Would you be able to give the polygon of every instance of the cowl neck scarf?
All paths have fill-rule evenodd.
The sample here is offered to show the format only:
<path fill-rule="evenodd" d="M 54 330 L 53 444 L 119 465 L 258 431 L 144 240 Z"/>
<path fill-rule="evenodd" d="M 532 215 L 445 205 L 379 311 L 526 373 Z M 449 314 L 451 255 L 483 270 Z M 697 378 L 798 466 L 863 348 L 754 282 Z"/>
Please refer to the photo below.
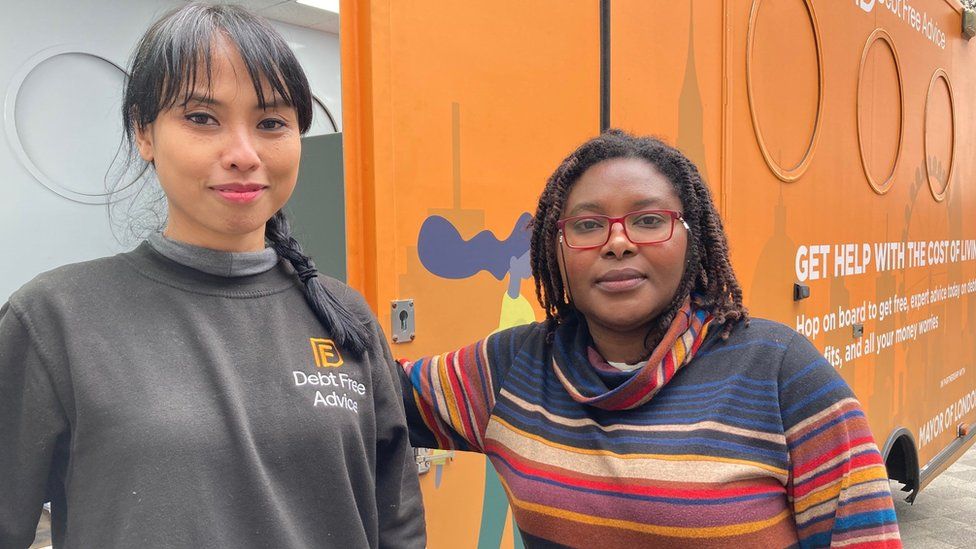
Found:
<path fill-rule="evenodd" d="M 592 341 L 586 324 L 578 316 L 562 324 L 556 329 L 553 350 L 552 365 L 556 375 L 566 390 L 575 401 L 606 410 L 622 410 L 636 408 L 651 400 L 663 386 L 667 384 L 677 371 L 690 361 L 704 341 L 712 317 L 706 311 L 693 309 L 688 299 L 678 312 L 661 341 L 651 354 L 646 364 L 633 372 L 622 372 L 606 365 L 606 361 L 591 347 Z"/>

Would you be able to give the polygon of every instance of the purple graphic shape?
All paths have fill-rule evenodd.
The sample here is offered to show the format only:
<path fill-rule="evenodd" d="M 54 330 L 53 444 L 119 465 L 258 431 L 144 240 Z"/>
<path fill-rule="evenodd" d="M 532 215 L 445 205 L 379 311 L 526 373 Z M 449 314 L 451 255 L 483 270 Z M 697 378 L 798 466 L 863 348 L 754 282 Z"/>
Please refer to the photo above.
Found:
<path fill-rule="evenodd" d="M 509 273 L 511 259 L 525 255 L 530 246 L 530 233 L 527 227 L 533 216 L 526 212 L 519 217 L 510 235 L 504 240 L 500 240 L 491 232 L 487 230 L 481 231 L 469 240 L 464 240 L 456 228 L 446 218 L 434 215 L 425 219 L 418 236 L 418 256 L 424 267 L 434 275 L 450 279 L 461 279 L 470 277 L 483 270 L 487 271 L 500 281 Z"/>

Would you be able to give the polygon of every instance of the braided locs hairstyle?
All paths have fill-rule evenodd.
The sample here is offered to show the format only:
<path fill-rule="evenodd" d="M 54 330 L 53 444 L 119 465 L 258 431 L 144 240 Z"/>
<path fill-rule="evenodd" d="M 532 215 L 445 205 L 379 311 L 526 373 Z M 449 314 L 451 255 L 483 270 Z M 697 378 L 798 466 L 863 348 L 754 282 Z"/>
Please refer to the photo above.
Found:
<path fill-rule="evenodd" d="M 690 228 L 684 273 L 678 288 L 669 305 L 656 321 L 655 329 L 663 331 L 668 328 L 686 298 L 693 294 L 696 307 L 709 311 L 722 327 L 722 337 L 726 339 L 738 321 L 748 322 L 748 313 L 742 303 L 742 291 L 731 265 L 727 240 L 721 220 L 715 208 L 709 191 L 694 164 L 678 150 L 653 137 L 636 137 L 620 130 L 610 130 L 581 145 L 563 161 L 549 178 L 539 200 L 537 211 L 533 220 L 530 254 L 537 297 L 550 323 L 550 330 L 577 312 L 569 299 L 560 271 L 557 253 L 557 221 L 561 218 L 569 192 L 585 171 L 597 163 L 614 158 L 640 158 L 652 165 L 671 182 L 683 206 L 683 216 Z"/>

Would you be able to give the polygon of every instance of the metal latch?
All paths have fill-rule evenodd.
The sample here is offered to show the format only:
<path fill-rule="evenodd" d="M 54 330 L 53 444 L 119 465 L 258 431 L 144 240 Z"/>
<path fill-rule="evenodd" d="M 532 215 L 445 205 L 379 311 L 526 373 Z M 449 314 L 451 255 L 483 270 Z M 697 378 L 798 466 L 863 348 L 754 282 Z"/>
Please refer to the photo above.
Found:
<path fill-rule="evenodd" d="M 454 459 L 455 452 L 450 450 L 445 450 L 425 448 L 414 448 L 414 454 L 418 469 L 418 474 L 423 474 L 429 471 L 432 465 L 442 465 Z"/>
<path fill-rule="evenodd" d="M 391 304 L 392 309 L 391 316 L 391 338 L 394 343 L 408 343 L 415 339 L 415 320 L 414 303 L 413 299 L 406 299 L 402 300 L 394 300 Z"/>

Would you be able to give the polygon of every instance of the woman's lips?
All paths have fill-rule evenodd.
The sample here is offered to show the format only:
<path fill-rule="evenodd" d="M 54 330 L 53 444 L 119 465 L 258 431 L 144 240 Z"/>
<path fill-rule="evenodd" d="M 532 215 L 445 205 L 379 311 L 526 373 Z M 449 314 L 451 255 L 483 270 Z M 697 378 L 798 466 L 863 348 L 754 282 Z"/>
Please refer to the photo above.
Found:
<path fill-rule="evenodd" d="M 633 269 L 622 269 L 610 271 L 597 279 L 596 286 L 602 290 L 609 292 L 623 292 L 632 290 L 645 283 L 647 279 L 644 274 Z"/>
<path fill-rule="evenodd" d="M 210 187 L 221 197 L 231 202 L 243 204 L 251 202 L 255 200 L 265 191 L 266 187 L 258 184 L 226 184 Z"/>

